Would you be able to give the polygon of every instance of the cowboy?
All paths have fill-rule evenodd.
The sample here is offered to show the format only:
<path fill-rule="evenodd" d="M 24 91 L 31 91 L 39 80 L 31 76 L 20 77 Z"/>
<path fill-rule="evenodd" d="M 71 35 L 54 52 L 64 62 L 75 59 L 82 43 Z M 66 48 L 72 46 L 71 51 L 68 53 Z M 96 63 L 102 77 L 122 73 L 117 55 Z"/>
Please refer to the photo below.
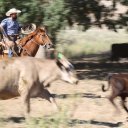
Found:
<path fill-rule="evenodd" d="M 16 45 L 15 41 L 17 40 L 17 37 L 19 33 L 20 27 L 20 26 L 17 20 L 17 14 L 21 13 L 21 11 L 16 9 L 17 8 L 13 8 L 8 11 L 6 13 L 7 18 L 6 18 L 3 20 L 2 21 L 0 25 L 1 33 L 2 31 L 3 36 L 7 38 L 15 44 L 12 45 Z"/>

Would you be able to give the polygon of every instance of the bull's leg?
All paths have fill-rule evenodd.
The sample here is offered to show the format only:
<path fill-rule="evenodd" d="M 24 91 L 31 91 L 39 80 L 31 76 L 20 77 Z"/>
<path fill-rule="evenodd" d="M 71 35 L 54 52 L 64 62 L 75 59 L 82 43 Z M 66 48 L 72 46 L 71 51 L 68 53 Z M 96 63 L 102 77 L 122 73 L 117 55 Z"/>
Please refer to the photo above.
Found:
<path fill-rule="evenodd" d="M 29 117 L 30 109 L 30 97 L 28 93 L 22 92 L 21 94 L 21 98 L 23 105 L 25 118 L 28 118 Z"/>
<path fill-rule="evenodd" d="M 56 101 L 50 92 L 46 89 L 42 89 L 40 96 L 42 98 L 47 100 L 51 103 L 52 103 L 54 109 L 58 111 L 58 107 Z"/>
<path fill-rule="evenodd" d="M 29 117 L 30 109 L 30 90 L 28 88 L 29 86 L 27 82 L 28 81 L 24 81 L 26 80 L 22 78 L 19 80 L 19 89 L 18 89 L 21 96 L 21 98 L 23 105 L 24 109 L 24 113 L 26 118 Z"/>
<path fill-rule="evenodd" d="M 119 94 L 118 90 L 115 88 L 113 88 L 112 91 L 112 93 L 110 97 L 109 98 L 109 99 L 112 104 L 118 111 L 119 112 L 120 111 L 117 106 L 114 102 L 114 100 Z"/>
<path fill-rule="evenodd" d="M 30 112 L 30 100 L 29 96 L 24 96 L 23 98 L 23 102 L 25 107 L 25 111 L 28 115 Z"/>
<path fill-rule="evenodd" d="M 49 87 L 51 82 L 54 82 L 52 81 L 56 80 L 56 76 L 52 76 L 48 78 L 43 82 L 44 87 Z"/>
<path fill-rule="evenodd" d="M 121 96 L 122 101 L 121 102 L 123 107 L 128 114 L 128 108 L 127 108 L 125 103 L 126 101 L 125 102 L 126 97 L 125 96 Z"/>

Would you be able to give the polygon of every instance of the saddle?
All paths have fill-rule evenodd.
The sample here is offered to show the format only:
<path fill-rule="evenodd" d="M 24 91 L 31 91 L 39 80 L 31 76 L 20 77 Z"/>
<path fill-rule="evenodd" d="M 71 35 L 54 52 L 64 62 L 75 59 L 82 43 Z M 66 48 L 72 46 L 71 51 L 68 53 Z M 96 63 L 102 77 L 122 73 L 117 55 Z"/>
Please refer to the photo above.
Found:
<path fill-rule="evenodd" d="M 4 36 L 1 42 L 0 41 L 0 46 L 2 50 L 2 53 L 5 54 L 9 54 L 10 52 L 10 48 L 11 50 L 13 55 L 14 53 L 17 57 L 18 56 L 19 50 L 18 44 L 18 40 L 14 42 L 5 37 Z"/>

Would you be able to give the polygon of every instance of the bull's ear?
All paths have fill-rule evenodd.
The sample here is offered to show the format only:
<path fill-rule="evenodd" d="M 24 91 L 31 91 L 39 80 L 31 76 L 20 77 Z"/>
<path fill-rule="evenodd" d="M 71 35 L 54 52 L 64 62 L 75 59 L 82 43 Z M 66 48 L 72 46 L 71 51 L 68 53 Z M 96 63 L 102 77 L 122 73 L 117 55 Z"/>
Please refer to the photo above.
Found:
<path fill-rule="evenodd" d="M 56 60 L 58 67 L 62 69 L 64 66 L 66 69 L 67 65 L 68 64 L 66 64 L 64 55 L 61 53 L 59 51 L 56 55 Z"/>
<path fill-rule="evenodd" d="M 56 54 L 56 58 L 57 62 L 61 63 L 61 65 L 63 65 L 63 61 L 62 63 L 64 57 L 62 53 L 61 54 L 60 52 Z"/>
<path fill-rule="evenodd" d="M 57 55 L 57 59 L 65 68 L 69 68 L 71 66 L 72 68 L 72 65 L 68 60 L 62 53 L 58 53 Z"/>
<path fill-rule="evenodd" d="M 58 52 L 59 53 L 55 53 L 57 54 L 55 55 L 57 60 L 61 62 L 65 57 L 64 56 L 62 53 Z"/>
<path fill-rule="evenodd" d="M 57 65 L 61 70 L 63 66 L 61 62 L 61 60 L 60 62 L 57 58 L 56 63 Z"/>
<path fill-rule="evenodd" d="M 58 53 L 57 58 L 59 59 L 63 59 L 63 57 L 64 57 L 62 53 Z"/>

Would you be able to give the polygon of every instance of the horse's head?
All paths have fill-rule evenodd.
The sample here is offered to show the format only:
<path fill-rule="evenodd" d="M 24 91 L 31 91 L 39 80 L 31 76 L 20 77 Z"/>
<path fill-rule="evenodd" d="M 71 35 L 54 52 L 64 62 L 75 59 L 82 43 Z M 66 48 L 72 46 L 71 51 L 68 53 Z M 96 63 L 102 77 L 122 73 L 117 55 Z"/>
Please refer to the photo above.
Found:
<path fill-rule="evenodd" d="M 40 45 L 42 45 L 46 47 L 47 48 L 51 48 L 53 44 L 52 43 L 46 32 L 45 28 L 41 27 L 43 28 L 36 28 L 38 29 L 34 32 L 36 33 L 34 37 L 35 37 L 34 40 Z"/>
<path fill-rule="evenodd" d="M 46 32 L 45 28 L 43 27 L 39 27 L 37 28 L 35 24 L 30 24 L 21 29 L 22 31 L 21 30 L 22 34 L 28 35 L 25 39 L 27 40 L 23 42 L 29 41 L 28 40 L 33 38 L 33 39 L 36 44 L 45 46 L 47 48 L 51 48 L 53 44 L 52 43 Z"/>

